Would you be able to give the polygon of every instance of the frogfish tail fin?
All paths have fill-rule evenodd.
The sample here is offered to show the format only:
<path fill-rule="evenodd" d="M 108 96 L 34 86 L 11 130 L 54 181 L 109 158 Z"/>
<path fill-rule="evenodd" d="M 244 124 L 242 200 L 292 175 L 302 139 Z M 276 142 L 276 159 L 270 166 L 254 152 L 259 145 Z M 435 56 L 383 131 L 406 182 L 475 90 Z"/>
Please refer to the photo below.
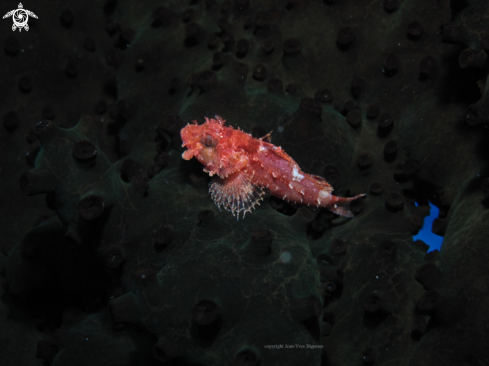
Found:
<path fill-rule="evenodd" d="M 338 215 L 345 217 L 355 217 L 350 207 L 351 202 L 357 199 L 365 196 L 365 194 L 361 194 L 353 197 L 338 197 L 333 195 L 331 201 L 325 207 L 332 212 Z"/>

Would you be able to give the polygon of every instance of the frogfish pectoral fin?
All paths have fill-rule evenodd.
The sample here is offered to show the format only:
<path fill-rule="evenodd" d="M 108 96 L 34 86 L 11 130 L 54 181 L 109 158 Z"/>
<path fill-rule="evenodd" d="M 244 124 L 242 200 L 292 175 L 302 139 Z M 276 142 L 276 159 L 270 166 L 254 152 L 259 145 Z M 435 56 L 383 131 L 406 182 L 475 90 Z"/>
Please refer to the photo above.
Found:
<path fill-rule="evenodd" d="M 361 194 L 353 197 L 339 197 L 332 195 L 331 200 L 325 207 L 332 212 L 338 215 L 345 217 L 353 217 L 354 215 L 350 208 L 350 203 L 357 199 L 365 196 L 365 194 Z"/>
<path fill-rule="evenodd" d="M 230 212 L 239 219 L 240 212 L 243 212 L 243 219 L 247 211 L 251 213 L 251 209 L 257 204 L 259 205 L 265 192 L 262 187 L 253 185 L 249 179 L 243 174 L 238 172 L 224 179 L 215 177 L 209 184 L 209 190 L 212 199 L 218 208 L 222 205 L 224 209 Z"/>

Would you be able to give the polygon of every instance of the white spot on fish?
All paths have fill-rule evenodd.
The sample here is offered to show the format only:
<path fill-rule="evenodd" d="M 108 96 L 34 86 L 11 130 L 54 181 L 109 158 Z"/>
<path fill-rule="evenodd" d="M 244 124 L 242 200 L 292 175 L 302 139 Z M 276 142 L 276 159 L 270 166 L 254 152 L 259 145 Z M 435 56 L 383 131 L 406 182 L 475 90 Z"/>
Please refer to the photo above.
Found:
<path fill-rule="evenodd" d="M 304 177 L 304 175 L 300 174 L 298 169 L 296 168 L 298 167 L 293 167 L 292 173 L 293 179 L 294 180 L 299 181 L 303 179 Z"/>
<path fill-rule="evenodd" d="M 288 184 L 290 185 L 288 185 L 290 189 L 293 189 L 293 187 L 291 183 Z"/>
<path fill-rule="evenodd" d="M 264 151 L 267 149 L 265 147 L 261 146 L 259 147 L 259 151 Z"/>
<path fill-rule="evenodd" d="M 318 197 L 323 198 L 328 198 L 332 195 L 330 193 L 324 190 L 320 190 L 318 193 Z"/>

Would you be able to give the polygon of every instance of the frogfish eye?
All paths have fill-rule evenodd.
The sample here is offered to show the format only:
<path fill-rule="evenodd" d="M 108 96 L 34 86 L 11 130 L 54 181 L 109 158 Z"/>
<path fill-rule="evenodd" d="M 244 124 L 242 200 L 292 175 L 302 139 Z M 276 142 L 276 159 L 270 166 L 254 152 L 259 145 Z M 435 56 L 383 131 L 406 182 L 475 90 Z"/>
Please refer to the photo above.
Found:
<path fill-rule="evenodd" d="M 213 140 L 210 136 L 206 136 L 206 138 L 204 140 L 204 145 L 208 147 L 210 147 L 214 145 L 214 141 Z"/>

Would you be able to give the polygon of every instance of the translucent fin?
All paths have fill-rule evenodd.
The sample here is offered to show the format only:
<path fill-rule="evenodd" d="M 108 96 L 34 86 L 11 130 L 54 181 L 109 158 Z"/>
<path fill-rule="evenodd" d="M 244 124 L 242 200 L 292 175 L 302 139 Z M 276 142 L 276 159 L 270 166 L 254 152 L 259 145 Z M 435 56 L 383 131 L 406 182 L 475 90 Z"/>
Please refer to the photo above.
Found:
<path fill-rule="evenodd" d="M 323 207 L 325 207 L 332 212 L 338 215 L 345 217 L 354 217 L 354 215 L 350 208 L 350 203 L 355 200 L 364 196 L 366 194 L 361 194 L 354 197 L 342 197 L 332 196 L 331 200 L 328 204 Z"/>
<path fill-rule="evenodd" d="M 272 131 L 268 133 L 264 136 L 260 138 L 261 140 L 266 142 L 271 143 L 272 141 L 271 135 L 273 131 Z"/>
<path fill-rule="evenodd" d="M 264 192 L 263 188 L 258 186 L 254 186 L 244 174 L 240 173 L 236 173 L 225 179 L 216 178 L 211 181 L 209 185 L 209 190 L 212 199 L 218 208 L 222 205 L 224 209 L 231 212 L 239 221 L 239 216 L 240 212 L 243 212 L 243 219 L 247 211 L 251 212 L 255 205 L 260 203 L 263 198 Z"/>

